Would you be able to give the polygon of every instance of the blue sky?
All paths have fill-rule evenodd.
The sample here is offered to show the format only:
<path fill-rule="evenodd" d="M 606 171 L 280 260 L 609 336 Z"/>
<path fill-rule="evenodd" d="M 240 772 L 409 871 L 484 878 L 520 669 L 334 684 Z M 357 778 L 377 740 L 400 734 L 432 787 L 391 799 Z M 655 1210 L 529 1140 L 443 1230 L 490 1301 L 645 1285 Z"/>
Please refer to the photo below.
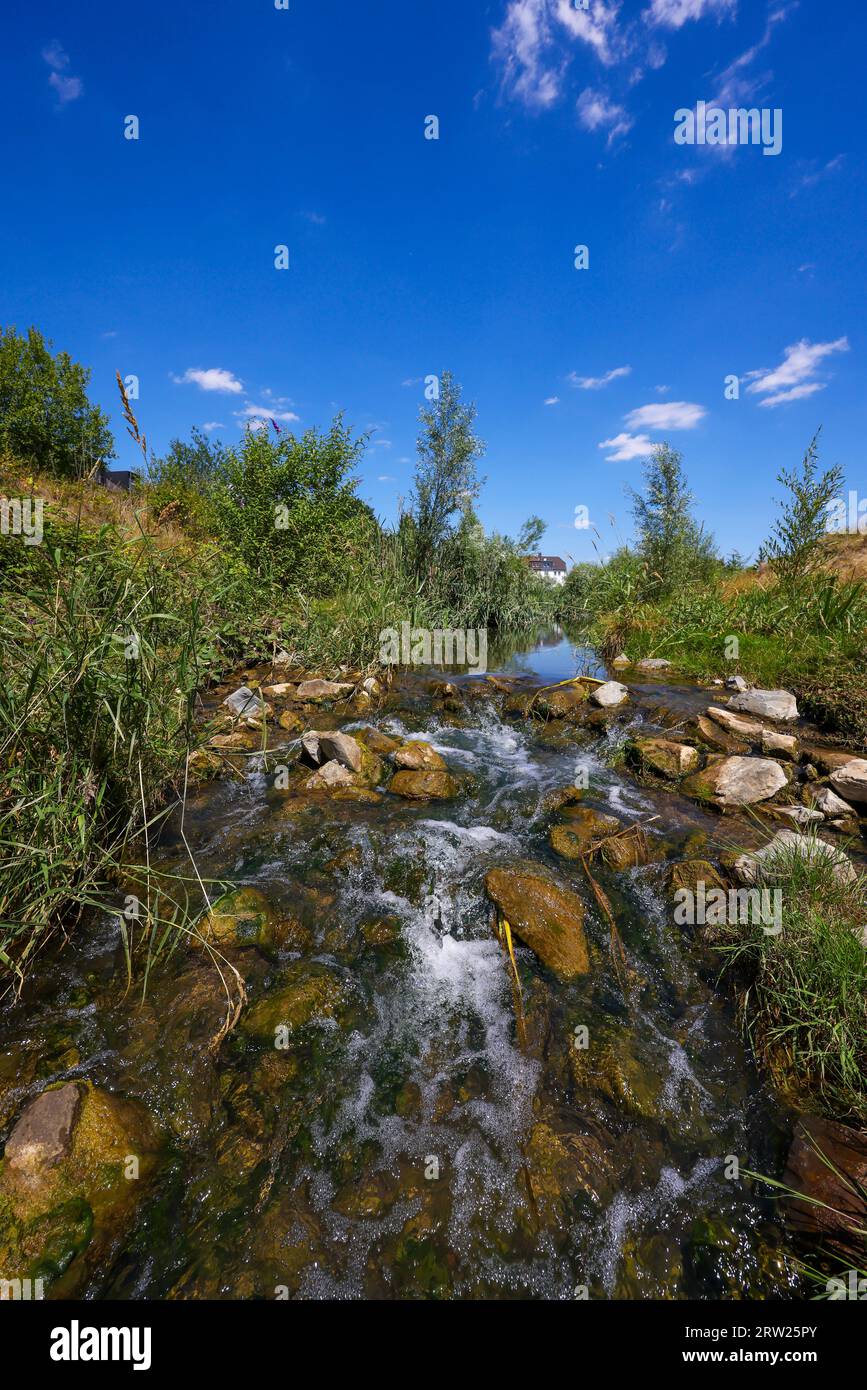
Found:
<path fill-rule="evenodd" d="M 575 507 L 586 507 L 607 548 L 631 532 L 624 486 L 637 484 L 646 446 L 665 439 L 682 449 L 700 513 L 726 551 L 754 552 L 770 527 L 778 469 L 797 463 L 817 425 L 823 425 L 822 460 L 843 465 L 849 486 L 864 490 L 864 229 L 867 219 L 863 59 L 867 25 L 861 5 L 655 0 L 574 8 L 570 0 L 414 0 L 287 0 L 213 0 L 201 5 L 43 2 L 4 13 L 0 49 L 4 207 L 0 228 L 0 321 L 35 325 L 93 370 L 92 394 L 112 415 L 121 467 L 136 463 L 116 407 L 115 369 L 140 378 L 139 419 L 157 451 L 198 424 L 230 442 L 263 413 L 294 429 L 326 425 L 339 407 L 358 430 L 373 429 L 360 493 L 388 520 L 410 487 L 424 377 L 450 367 L 479 408 L 478 429 L 488 446 L 480 514 L 486 527 L 515 532 L 530 512 L 546 519 L 545 549 L 577 559 L 594 558 L 590 531 L 574 528 Z M 782 147 L 676 145 L 674 112 L 700 102 L 782 110 Z M 289 247 L 289 270 L 274 269 L 274 246 Z M 126 116 L 139 116 L 140 139 L 124 139 Z M 724 399 L 726 376 L 740 377 L 739 399 Z M 439 140 L 424 139 L 426 116 L 439 117 Z M 575 246 L 589 246 L 589 269 L 575 269 Z"/>

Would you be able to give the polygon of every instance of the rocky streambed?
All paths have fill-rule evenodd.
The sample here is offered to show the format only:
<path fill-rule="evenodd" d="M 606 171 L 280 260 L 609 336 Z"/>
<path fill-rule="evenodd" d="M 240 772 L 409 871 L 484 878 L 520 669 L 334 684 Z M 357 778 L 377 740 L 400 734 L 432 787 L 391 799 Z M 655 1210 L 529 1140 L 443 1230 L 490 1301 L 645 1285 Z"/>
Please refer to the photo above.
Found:
<path fill-rule="evenodd" d="M 747 1169 L 781 1176 L 798 1118 L 755 1067 L 720 976 L 712 929 L 675 920 L 677 888 L 735 888 L 773 881 L 777 854 L 829 855 L 841 875 L 857 874 L 867 806 L 867 767 L 856 751 L 829 747 L 802 723 L 787 692 L 694 687 L 661 668 L 606 671 L 588 656 L 588 680 L 559 684 L 576 666 L 539 672 L 532 650 L 492 676 L 297 671 L 289 660 L 248 672 L 204 701 L 210 740 L 191 760 L 187 809 L 169 821 L 150 857 L 176 898 L 187 895 L 195 925 L 149 975 L 146 991 L 127 989 L 119 917 L 109 912 L 46 960 L 20 1000 L 4 1003 L 0 1071 L 0 1279 L 42 1279 L 48 1296 L 212 1298 L 351 1297 L 721 1298 L 802 1296 L 791 1220 L 740 1173 Z M 805 1173 L 803 1131 L 790 1169 Z"/>

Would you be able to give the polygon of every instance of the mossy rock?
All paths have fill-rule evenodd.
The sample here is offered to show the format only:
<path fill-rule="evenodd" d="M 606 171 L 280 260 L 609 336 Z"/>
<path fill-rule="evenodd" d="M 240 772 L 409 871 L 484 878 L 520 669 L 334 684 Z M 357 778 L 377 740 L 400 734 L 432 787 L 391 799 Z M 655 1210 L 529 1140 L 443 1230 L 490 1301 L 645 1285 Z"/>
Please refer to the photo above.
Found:
<path fill-rule="evenodd" d="M 351 988 L 344 978 L 323 965 L 298 963 L 289 970 L 278 987 L 248 1008 L 241 1021 L 241 1032 L 259 1041 L 274 1042 L 278 1029 L 285 1029 L 288 1036 L 298 1034 L 309 1026 L 331 1021 L 343 1022 L 353 1001 Z"/>
<path fill-rule="evenodd" d="M 588 950 L 584 930 L 584 904 L 573 891 L 561 883 L 545 866 L 520 862 L 514 865 L 490 870 L 485 877 L 485 887 L 488 895 L 509 923 L 512 931 L 552 970 L 564 978 L 574 978 L 588 973 L 590 968 Z"/>
<path fill-rule="evenodd" d="M 707 860 L 696 859 L 682 862 L 673 866 L 668 881 L 669 890 L 673 893 L 679 890 L 697 891 L 699 883 L 703 883 L 706 889 L 727 887 L 713 865 Z"/>
<path fill-rule="evenodd" d="M 85 1288 L 92 1271 L 106 1261 L 128 1232 L 158 1162 L 160 1139 L 146 1110 L 137 1101 L 125 1100 L 83 1081 L 48 1090 L 79 1093 L 67 1129 L 54 1144 L 30 1121 L 48 1091 L 27 1107 L 11 1135 L 0 1168 L 0 1270 L 5 1278 L 46 1278 L 50 1295 L 69 1298 Z M 15 1139 L 29 1124 L 31 1143 L 19 1144 Z"/>
<path fill-rule="evenodd" d="M 220 949 L 232 948 L 261 947 L 271 951 L 281 945 L 285 935 L 278 916 L 262 891 L 253 887 L 244 887 L 229 892 L 215 902 L 210 911 L 203 916 L 198 925 L 198 935 L 192 935 L 190 939 L 194 945 L 208 944 Z"/>
<path fill-rule="evenodd" d="M 570 685 L 541 691 L 533 703 L 532 713 L 540 717 L 550 719 L 581 720 L 589 714 L 586 705 L 590 689 L 582 685 Z"/>
<path fill-rule="evenodd" d="M 573 1203 L 600 1205 L 613 1191 L 613 1165 L 610 1152 L 595 1135 L 558 1130 L 551 1122 L 541 1121 L 533 1126 L 526 1150 L 527 1175 L 534 1205 L 542 1226 L 558 1225 L 568 1220 Z"/>
<path fill-rule="evenodd" d="M 698 752 L 692 747 L 683 743 L 661 738 L 642 738 L 633 740 L 627 746 L 627 760 L 643 772 L 670 780 L 677 780 L 693 772 L 698 768 L 700 760 Z"/>
<path fill-rule="evenodd" d="M 446 763 L 442 756 L 436 752 L 430 743 L 420 740 L 412 740 L 401 745 L 393 754 L 393 761 L 396 768 L 413 771 L 428 770 L 446 770 Z"/>
<path fill-rule="evenodd" d="M 425 801 L 456 798 L 459 793 L 459 787 L 455 780 L 447 771 L 440 769 L 418 770 L 420 771 L 403 770 L 396 773 L 389 784 L 388 790 L 394 794 L 408 799 Z"/>

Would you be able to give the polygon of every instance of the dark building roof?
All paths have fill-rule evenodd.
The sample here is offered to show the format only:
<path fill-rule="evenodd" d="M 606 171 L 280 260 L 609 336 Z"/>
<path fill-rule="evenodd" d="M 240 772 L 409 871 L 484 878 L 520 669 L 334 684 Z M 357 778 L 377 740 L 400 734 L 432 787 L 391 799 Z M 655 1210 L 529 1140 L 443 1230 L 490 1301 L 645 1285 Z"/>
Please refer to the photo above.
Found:
<path fill-rule="evenodd" d="M 532 570 L 537 572 L 544 571 L 552 571 L 557 573 L 566 572 L 566 565 L 562 558 L 555 556 L 543 556 L 540 554 L 526 557 L 527 562 Z"/>

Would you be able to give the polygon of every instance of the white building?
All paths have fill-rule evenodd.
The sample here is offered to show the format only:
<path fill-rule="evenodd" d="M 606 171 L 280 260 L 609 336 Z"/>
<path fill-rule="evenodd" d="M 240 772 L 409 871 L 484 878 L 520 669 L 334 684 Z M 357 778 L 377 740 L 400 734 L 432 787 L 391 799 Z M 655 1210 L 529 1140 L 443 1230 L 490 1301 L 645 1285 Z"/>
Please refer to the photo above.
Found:
<path fill-rule="evenodd" d="M 559 556 L 544 556 L 540 554 L 526 557 L 526 559 L 531 570 L 539 576 L 560 585 L 565 583 L 567 568 L 565 562 Z"/>

